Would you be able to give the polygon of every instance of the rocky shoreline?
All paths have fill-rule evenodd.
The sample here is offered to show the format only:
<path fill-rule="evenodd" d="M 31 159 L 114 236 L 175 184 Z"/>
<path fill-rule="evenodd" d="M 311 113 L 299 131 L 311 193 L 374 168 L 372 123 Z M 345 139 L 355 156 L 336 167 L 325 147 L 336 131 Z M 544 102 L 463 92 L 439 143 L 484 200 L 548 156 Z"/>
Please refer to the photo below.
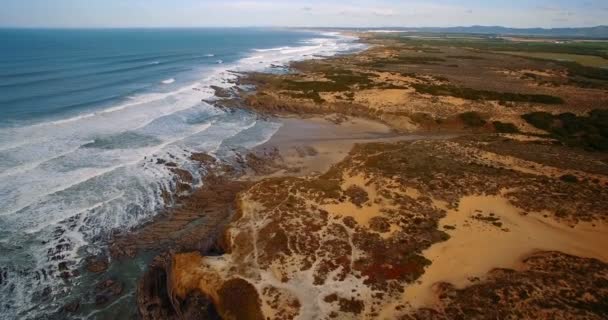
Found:
<path fill-rule="evenodd" d="M 113 260 L 129 259 L 144 251 L 160 252 L 139 281 L 136 301 L 142 319 L 356 319 L 555 318 L 599 319 L 608 316 L 608 260 L 603 245 L 608 239 L 608 159 L 604 153 L 580 147 L 594 145 L 585 134 L 569 137 L 546 135 L 557 122 L 541 128 L 521 115 L 533 112 L 576 112 L 577 121 L 592 121 L 594 109 L 608 98 L 601 90 L 564 85 L 562 92 L 548 87 L 530 87 L 526 80 L 512 78 L 512 71 L 498 73 L 489 53 L 478 52 L 481 68 L 477 72 L 522 93 L 498 95 L 488 84 L 454 74 L 447 56 L 456 57 L 462 74 L 469 75 L 471 52 L 452 48 L 413 47 L 384 39 L 363 36 L 373 47 L 364 53 L 293 64 L 291 74 L 243 74 L 238 85 L 254 85 L 257 91 L 215 89 L 221 99 L 213 103 L 225 109 L 242 106 L 269 116 L 282 115 L 305 119 L 291 122 L 267 144 L 237 157 L 233 163 L 223 163 L 205 154 L 191 156 L 207 171 L 201 189 L 191 189 L 192 178 L 178 168 L 173 169 L 179 180 L 176 207 L 132 233 L 115 236 L 109 249 Z M 542 63 L 512 57 L 512 69 L 550 68 Z M 118 283 L 104 282 L 99 289 L 103 298 L 120 291 Z M 106 260 L 92 259 L 89 270 L 103 272 Z M 315 139 L 297 139 L 308 132 L 324 132 Z M 405 139 L 413 133 L 427 135 L 427 139 Z M 454 269 L 441 256 L 457 261 Z M 427 58 L 420 61 L 419 50 L 425 50 Z M 443 56 L 429 60 L 429 53 Z M 432 136 L 438 132 L 453 136 Z M 563 95 L 549 99 L 550 93 Z M 463 91 L 465 85 L 477 86 Z"/>

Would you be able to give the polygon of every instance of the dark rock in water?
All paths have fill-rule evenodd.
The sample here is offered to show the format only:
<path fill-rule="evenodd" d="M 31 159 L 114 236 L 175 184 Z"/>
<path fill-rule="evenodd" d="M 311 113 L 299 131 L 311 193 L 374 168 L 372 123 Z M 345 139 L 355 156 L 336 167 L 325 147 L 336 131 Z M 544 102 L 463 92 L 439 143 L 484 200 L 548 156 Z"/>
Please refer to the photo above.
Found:
<path fill-rule="evenodd" d="M 63 306 L 63 311 L 69 313 L 74 313 L 78 311 L 80 307 L 80 302 L 79 300 L 75 300 Z"/>
<path fill-rule="evenodd" d="M 46 281 L 48 276 L 47 277 L 47 273 L 45 269 L 41 269 L 41 274 L 42 274 L 45 281 Z"/>
<path fill-rule="evenodd" d="M 98 306 L 100 306 L 108 303 L 109 302 L 109 298 L 107 296 L 101 295 L 97 295 L 95 299 L 95 304 Z"/>
<path fill-rule="evenodd" d="M 96 295 L 95 302 L 98 305 L 103 305 L 121 295 L 123 291 L 123 285 L 121 282 L 110 279 L 101 282 L 97 284 L 95 289 L 98 294 Z"/>
<path fill-rule="evenodd" d="M 114 296 L 119 295 L 122 293 L 123 287 L 122 283 L 111 279 L 109 279 L 104 281 L 97 284 L 96 289 L 97 292 L 103 292 L 108 293 Z"/>
<path fill-rule="evenodd" d="M 209 155 L 205 153 L 192 153 L 191 157 L 191 160 L 196 161 L 204 165 L 210 165 L 216 163 L 216 159 L 212 156 Z"/>
<path fill-rule="evenodd" d="M 105 257 L 90 257 L 86 259 L 86 267 L 89 272 L 96 273 L 100 273 L 106 271 L 108 267 L 108 259 Z"/>
<path fill-rule="evenodd" d="M 211 86 L 209 87 L 215 91 L 215 96 L 221 98 L 228 98 L 232 96 L 231 90 L 229 89 L 223 88 L 216 86 Z"/>
<path fill-rule="evenodd" d="M 137 250 L 132 246 L 125 245 L 124 243 L 113 243 L 110 247 L 110 254 L 114 257 L 125 257 L 132 258 L 136 256 Z"/>
<path fill-rule="evenodd" d="M 37 298 L 42 301 L 45 301 L 51 298 L 52 288 L 50 287 L 45 287 L 44 289 L 36 294 Z"/>
<path fill-rule="evenodd" d="M 67 264 L 68 263 L 64 261 L 64 262 L 59 263 L 58 266 L 59 271 L 67 271 L 68 269 Z"/>

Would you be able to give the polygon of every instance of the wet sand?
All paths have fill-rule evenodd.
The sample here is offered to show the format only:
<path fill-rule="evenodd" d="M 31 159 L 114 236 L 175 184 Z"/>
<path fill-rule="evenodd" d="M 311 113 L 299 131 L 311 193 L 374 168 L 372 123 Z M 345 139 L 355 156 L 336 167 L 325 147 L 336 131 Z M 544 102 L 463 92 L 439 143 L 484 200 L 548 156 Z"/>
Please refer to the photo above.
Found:
<path fill-rule="evenodd" d="M 256 181 L 263 178 L 290 175 L 301 176 L 326 172 L 331 166 L 343 160 L 349 153 L 355 144 L 363 143 L 408 141 L 424 139 L 445 139 L 457 136 L 453 134 L 404 134 L 394 130 L 386 124 L 376 121 L 353 117 L 343 118 L 335 118 L 330 116 L 305 118 L 297 117 L 281 117 L 282 126 L 269 141 L 257 147 L 252 151 L 261 153 L 277 148 L 287 169 L 277 171 L 272 174 L 254 177 L 248 176 Z"/>

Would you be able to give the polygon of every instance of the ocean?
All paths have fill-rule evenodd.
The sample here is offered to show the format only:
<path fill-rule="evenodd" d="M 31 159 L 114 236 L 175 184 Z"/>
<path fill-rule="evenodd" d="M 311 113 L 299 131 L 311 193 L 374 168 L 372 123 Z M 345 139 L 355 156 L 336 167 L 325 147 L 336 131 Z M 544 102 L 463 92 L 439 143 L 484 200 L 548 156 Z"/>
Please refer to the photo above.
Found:
<path fill-rule="evenodd" d="M 329 56 L 363 48 L 353 38 L 331 33 L 282 29 L 236 29 L 125 29 L 103 30 L 56 30 L 12 29 L 0 30 L 0 319 L 60 318 L 60 307 L 90 291 L 94 279 L 80 271 L 85 258 L 104 251 L 104 243 L 113 232 L 127 230 L 148 221 L 169 204 L 164 202 L 162 191 L 175 188 L 175 177 L 160 160 L 174 162 L 193 173 L 195 185 L 202 182 L 201 173 L 189 159 L 192 153 L 203 152 L 226 158 L 232 150 L 247 149 L 266 142 L 282 124 L 273 120 L 263 120 L 247 110 L 228 111 L 216 108 L 206 102 L 215 97 L 211 86 L 229 87 L 234 85 L 235 71 L 264 71 L 291 61 Z M 85 296 L 79 318 L 117 317 L 116 309 L 132 312 L 135 280 L 145 265 L 141 262 L 125 262 L 121 270 L 132 270 L 123 298 L 104 311 L 87 305 Z"/>

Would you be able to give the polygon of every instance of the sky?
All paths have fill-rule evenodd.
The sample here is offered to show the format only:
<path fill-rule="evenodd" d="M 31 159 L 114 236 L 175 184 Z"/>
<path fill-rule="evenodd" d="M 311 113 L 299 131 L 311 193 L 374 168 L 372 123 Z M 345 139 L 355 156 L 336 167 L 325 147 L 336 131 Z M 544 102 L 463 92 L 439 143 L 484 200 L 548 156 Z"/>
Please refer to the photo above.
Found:
<path fill-rule="evenodd" d="M 53 27 L 57 28 L 144 27 L 232 27 L 255 26 L 330 27 L 436 27 L 482 25 L 498 25 L 511 27 L 581 27 L 608 24 L 608 0 L 484 0 L 350 0 L 297 0 L 287 1 L 251 0 L 42 0 L 0 0 L 0 27 Z"/>

